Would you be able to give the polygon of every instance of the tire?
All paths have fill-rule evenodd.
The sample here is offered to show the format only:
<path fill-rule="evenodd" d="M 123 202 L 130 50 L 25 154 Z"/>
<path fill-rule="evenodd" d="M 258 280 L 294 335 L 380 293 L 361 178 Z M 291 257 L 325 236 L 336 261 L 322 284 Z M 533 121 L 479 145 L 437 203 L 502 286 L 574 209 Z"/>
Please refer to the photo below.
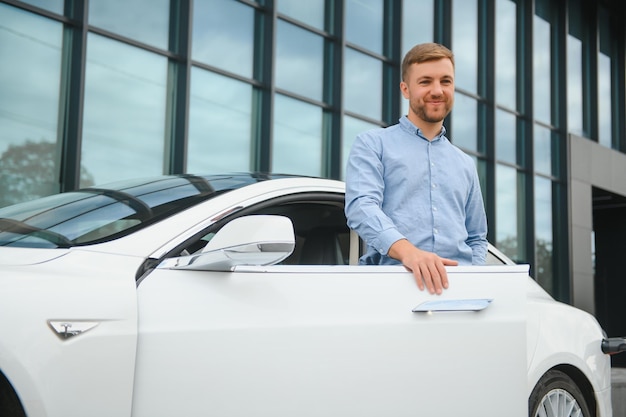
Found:
<path fill-rule="evenodd" d="M 5 417 L 27 417 L 17 395 L 8 381 L 0 371 L 0 416 Z"/>
<path fill-rule="evenodd" d="M 529 417 L 592 417 L 596 414 L 591 414 L 589 407 L 581 391 L 573 380 L 566 374 L 557 370 L 550 370 L 541 378 L 533 390 L 529 398 Z"/>

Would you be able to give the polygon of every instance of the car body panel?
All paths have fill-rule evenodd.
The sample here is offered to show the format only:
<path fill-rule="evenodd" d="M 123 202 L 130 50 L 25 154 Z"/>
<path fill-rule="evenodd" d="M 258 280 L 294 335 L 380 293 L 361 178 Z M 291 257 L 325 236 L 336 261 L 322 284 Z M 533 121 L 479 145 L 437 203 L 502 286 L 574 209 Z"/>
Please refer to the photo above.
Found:
<path fill-rule="evenodd" d="M 0 344 L 0 369 L 10 380 L 21 399 L 28 417 L 47 416 L 127 416 L 131 406 L 136 348 L 137 318 L 136 286 L 133 273 L 142 260 L 135 258 L 99 254 L 78 250 L 70 250 L 66 254 L 51 261 L 29 266 L 3 267 L 0 282 Z M 67 323 L 79 328 L 81 322 L 98 323 L 95 327 L 80 334 L 67 338 L 62 337 L 50 326 L 49 321 Z"/>
<path fill-rule="evenodd" d="M 430 295 L 418 290 L 411 275 L 403 267 L 273 266 L 236 268 L 235 272 L 211 273 L 157 269 L 138 287 L 140 323 L 137 370 L 133 415 L 138 417 L 180 414 L 195 416 L 211 409 L 217 415 L 323 415 L 327 416 L 354 415 L 368 416 L 453 415 L 467 411 L 467 404 L 491 404 L 481 415 L 499 416 L 505 408 L 511 416 L 526 416 L 526 390 L 525 295 L 527 267 L 450 268 L 451 289 L 442 296 Z M 493 302 L 483 311 L 413 313 L 411 309 L 424 300 L 461 298 L 493 298 Z M 167 396 L 154 398 L 153 392 L 168 392 Z M 504 340 L 515 340 L 502 350 Z M 170 352 L 185 352 L 173 359 Z M 451 391 L 456 401 L 449 401 Z"/>
<path fill-rule="evenodd" d="M 0 253 L 0 266 L 11 266 L 30 265 L 42 263 L 63 256 L 69 252 L 69 249 L 41 249 L 19 248 L 3 247 Z"/>

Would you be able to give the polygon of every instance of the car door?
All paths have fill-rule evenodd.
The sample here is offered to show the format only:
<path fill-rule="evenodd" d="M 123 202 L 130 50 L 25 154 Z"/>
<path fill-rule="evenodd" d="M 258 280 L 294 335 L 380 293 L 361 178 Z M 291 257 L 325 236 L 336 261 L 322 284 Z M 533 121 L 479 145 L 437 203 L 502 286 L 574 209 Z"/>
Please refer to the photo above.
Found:
<path fill-rule="evenodd" d="M 527 416 L 525 293 L 528 268 L 524 266 L 457 267 L 449 269 L 451 286 L 441 297 L 419 291 L 411 275 L 401 267 L 284 264 L 272 266 L 240 266 L 231 271 L 204 271 L 157 268 L 138 286 L 139 330 L 133 409 L 133 417 L 181 415 L 224 416 L 320 416 L 443 415 L 464 414 Z M 416 313 L 413 308 L 428 300 L 444 304 Z M 480 308 L 462 306 L 483 300 L 491 300 Z"/>

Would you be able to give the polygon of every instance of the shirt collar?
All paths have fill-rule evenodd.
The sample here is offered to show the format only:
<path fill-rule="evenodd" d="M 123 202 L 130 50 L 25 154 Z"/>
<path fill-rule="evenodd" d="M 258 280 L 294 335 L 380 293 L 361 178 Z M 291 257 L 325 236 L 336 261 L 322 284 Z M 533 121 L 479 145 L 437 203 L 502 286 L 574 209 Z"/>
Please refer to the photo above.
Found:
<path fill-rule="evenodd" d="M 421 130 L 414 125 L 408 118 L 405 114 L 400 118 L 399 122 L 403 129 L 414 135 L 416 135 L 421 138 L 428 141 L 428 139 L 422 134 Z M 445 126 L 442 125 L 441 131 L 431 142 L 437 141 L 445 138 L 446 130 Z"/>

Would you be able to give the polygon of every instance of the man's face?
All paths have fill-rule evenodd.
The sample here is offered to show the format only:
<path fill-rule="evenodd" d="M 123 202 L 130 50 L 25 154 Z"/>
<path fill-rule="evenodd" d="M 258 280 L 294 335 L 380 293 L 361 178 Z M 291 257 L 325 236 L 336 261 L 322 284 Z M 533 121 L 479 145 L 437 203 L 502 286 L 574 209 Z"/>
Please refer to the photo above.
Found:
<path fill-rule="evenodd" d="M 409 119 L 413 121 L 415 117 L 428 123 L 441 123 L 451 110 L 454 102 L 454 69 L 452 63 L 448 58 L 439 60 L 413 64 L 408 68 L 406 80 L 402 82 L 400 86 L 404 97 L 409 100 Z"/>

